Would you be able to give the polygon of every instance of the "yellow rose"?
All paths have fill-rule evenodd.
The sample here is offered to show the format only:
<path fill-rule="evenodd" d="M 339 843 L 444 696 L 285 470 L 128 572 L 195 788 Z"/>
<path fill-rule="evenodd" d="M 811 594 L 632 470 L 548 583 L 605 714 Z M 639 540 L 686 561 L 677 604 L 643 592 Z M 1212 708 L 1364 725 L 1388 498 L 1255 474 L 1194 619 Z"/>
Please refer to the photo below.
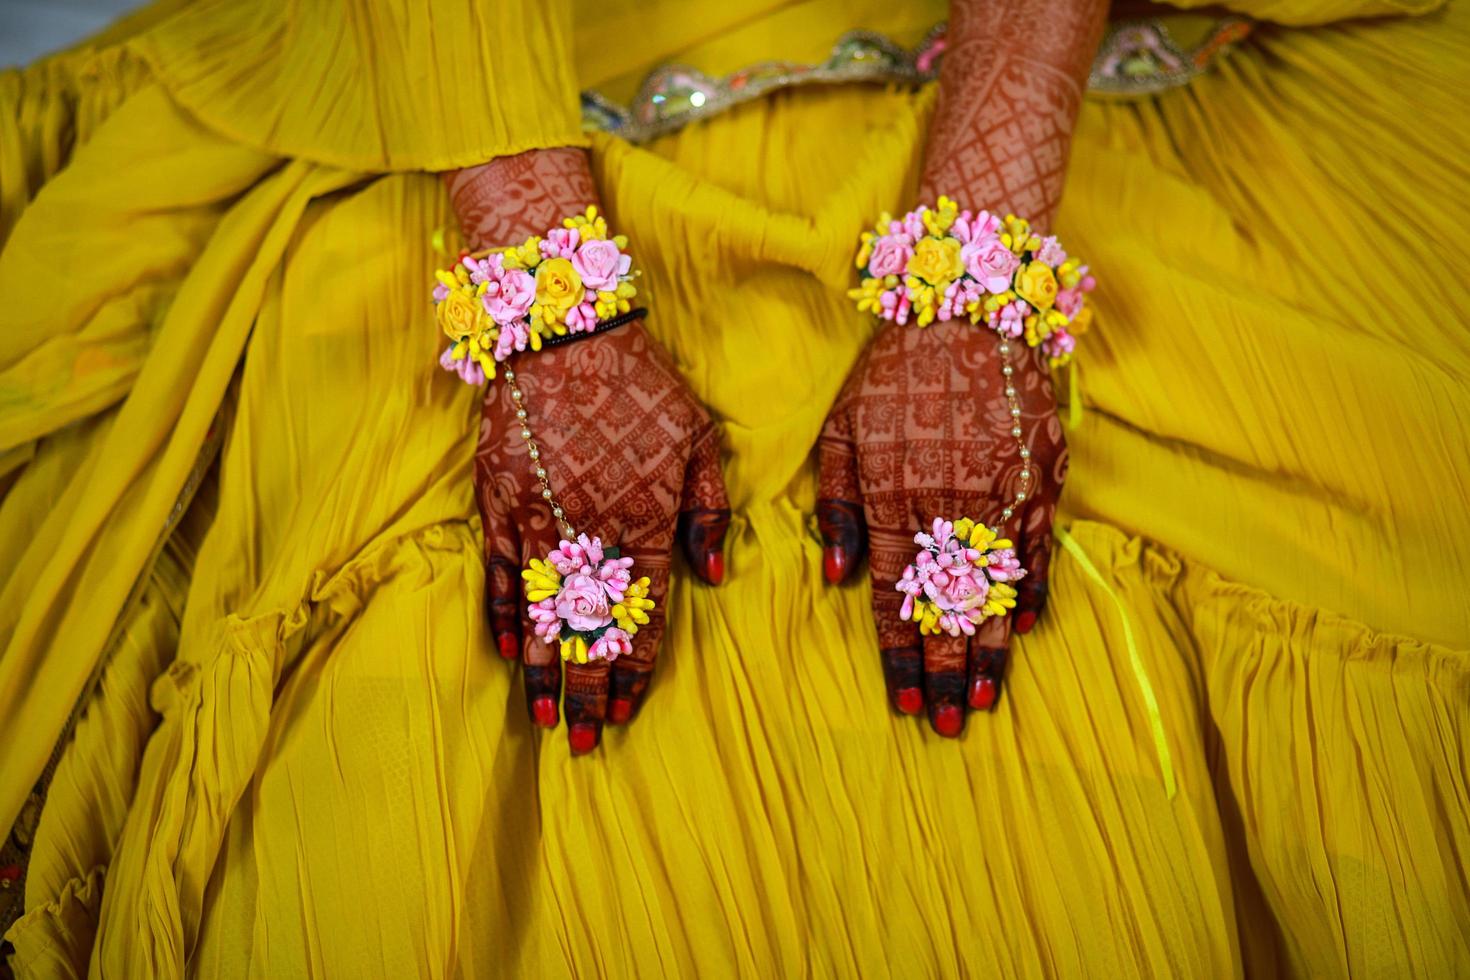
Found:
<path fill-rule="evenodd" d="M 924 280 L 931 285 L 941 289 L 960 276 L 965 268 L 960 256 L 961 246 L 958 240 L 953 238 L 938 239 L 926 236 L 918 242 L 905 268 L 908 274 Z"/>
<path fill-rule="evenodd" d="M 1042 311 L 1049 310 L 1054 304 L 1058 288 L 1056 279 L 1051 268 L 1041 261 L 1033 261 L 1021 269 L 1015 278 L 1015 289 L 1018 295 L 1037 309 Z"/>
<path fill-rule="evenodd" d="M 476 337 L 491 324 L 479 299 L 465 291 L 456 289 L 450 291 L 444 300 L 436 305 L 437 321 L 446 335 L 456 342 L 472 337 Z"/>
<path fill-rule="evenodd" d="M 567 312 L 582 302 L 584 295 L 584 290 L 581 278 L 568 258 L 554 258 L 541 262 L 536 271 L 536 304 L 555 313 L 555 321 L 563 320 Z"/>

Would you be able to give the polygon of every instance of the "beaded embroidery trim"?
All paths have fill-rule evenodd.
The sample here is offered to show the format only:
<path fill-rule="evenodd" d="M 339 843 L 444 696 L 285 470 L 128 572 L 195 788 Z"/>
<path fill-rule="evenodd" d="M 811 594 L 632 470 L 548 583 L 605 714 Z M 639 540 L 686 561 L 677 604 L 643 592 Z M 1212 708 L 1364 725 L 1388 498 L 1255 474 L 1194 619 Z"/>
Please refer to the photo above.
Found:
<path fill-rule="evenodd" d="M 853 31 L 840 36 L 827 60 L 815 65 L 783 61 L 763 61 L 717 80 L 692 67 L 675 63 L 659 68 L 647 78 L 629 106 L 620 105 L 591 90 L 580 96 L 584 130 L 608 132 L 639 144 L 780 89 L 816 83 L 893 82 L 918 84 L 936 78 L 942 57 L 946 24 L 941 23 L 912 51 L 882 35 L 867 31 Z M 1252 32 L 1253 23 L 1237 16 L 1220 19 L 1202 44 L 1188 51 L 1178 47 L 1164 21 L 1151 19 L 1120 22 L 1109 26 L 1089 76 L 1089 94 L 1107 97 L 1145 97 L 1185 84 L 1208 68 L 1219 57 Z"/>

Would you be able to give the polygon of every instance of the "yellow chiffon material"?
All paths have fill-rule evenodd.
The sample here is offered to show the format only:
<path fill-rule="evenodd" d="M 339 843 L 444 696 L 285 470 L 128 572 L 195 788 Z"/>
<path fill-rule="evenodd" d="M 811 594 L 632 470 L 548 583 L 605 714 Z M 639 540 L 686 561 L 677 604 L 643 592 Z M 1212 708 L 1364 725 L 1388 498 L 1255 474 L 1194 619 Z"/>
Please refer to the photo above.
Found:
<path fill-rule="evenodd" d="M 886 711 L 866 585 L 822 586 L 811 449 L 827 408 L 873 328 L 845 300 L 853 239 L 874 213 L 911 200 L 933 94 L 864 87 L 789 91 L 640 147 L 594 139 L 595 169 L 608 211 L 639 248 L 654 332 L 723 427 L 734 518 L 726 586 L 710 590 L 676 567 L 664 653 L 645 713 L 588 760 L 528 724 L 518 680 L 494 655 L 479 606 L 483 573 L 469 477 L 478 397 L 440 372 L 426 301 L 432 233 L 452 221 L 439 179 L 404 169 L 517 146 L 518 121 L 455 145 L 445 118 L 424 111 L 407 143 L 382 128 L 342 135 L 297 91 L 232 92 L 224 79 L 165 71 L 192 48 L 182 20 L 118 43 L 153 52 L 110 90 L 67 160 L 57 125 L 0 129 L 4 160 L 37 160 L 0 261 L 0 488 L 0 714 L 13 736 L 0 741 L 0 826 L 20 811 L 93 668 L 108 665 L 53 778 L 27 875 L 26 915 L 8 932 L 20 976 L 859 975 L 1453 975 L 1470 971 L 1470 788 L 1467 784 L 1470 344 L 1455 262 L 1469 247 L 1461 137 L 1413 118 L 1463 118 L 1468 98 L 1450 87 L 1470 24 L 1457 9 L 1419 20 L 1268 33 L 1187 89 L 1141 103 L 1084 105 L 1059 231 L 1102 281 L 1062 521 L 1075 545 L 1056 553 L 1052 605 L 1038 630 L 1017 639 L 1004 702 L 952 743 Z M 65 112 L 67 93 L 0 79 L 8 121 Z M 215 426 L 227 437 L 205 491 L 174 512 Z M 352 31 L 304 18 L 323 41 L 399 43 L 377 16 Z M 1137 666 L 1147 675 L 1177 791 L 1170 799 Z M 279 129 L 247 132 L 250 101 L 278 106 Z M 50 71 L 80 76 L 110 48 L 67 56 Z M 415 84 L 412 58 L 385 74 Z"/>

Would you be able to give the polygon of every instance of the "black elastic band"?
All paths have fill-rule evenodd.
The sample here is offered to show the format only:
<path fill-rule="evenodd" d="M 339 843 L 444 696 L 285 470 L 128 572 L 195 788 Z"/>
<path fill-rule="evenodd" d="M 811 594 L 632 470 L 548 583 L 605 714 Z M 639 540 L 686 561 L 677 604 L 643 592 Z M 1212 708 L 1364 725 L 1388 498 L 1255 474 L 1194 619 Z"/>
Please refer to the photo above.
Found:
<path fill-rule="evenodd" d="M 576 333 L 569 333 L 542 340 L 542 349 L 553 347 L 594 336 L 611 330 L 643 317 L 647 314 L 647 308 L 636 308 L 627 312 L 600 322 L 593 330 Z"/>

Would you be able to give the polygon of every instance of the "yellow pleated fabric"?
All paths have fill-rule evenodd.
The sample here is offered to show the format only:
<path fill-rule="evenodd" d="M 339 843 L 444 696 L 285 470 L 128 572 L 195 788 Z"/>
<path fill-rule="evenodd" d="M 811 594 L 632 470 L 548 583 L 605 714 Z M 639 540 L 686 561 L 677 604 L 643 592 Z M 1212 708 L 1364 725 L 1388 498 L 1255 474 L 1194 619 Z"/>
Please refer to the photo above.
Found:
<path fill-rule="evenodd" d="M 786 91 L 641 147 L 594 139 L 595 171 L 612 220 L 634 241 L 658 337 L 722 427 L 733 508 L 727 585 L 711 590 L 676 565 L 663 659 L 645 712 L 588 760 L 528 724 L 517 677 L 495 657 L 479 606 L 483 577 L 470 478 L 477 395 L 440 372 L 426 298 L 434 231 L 453 221 L 437 177 L 394 170 L 517 143 L 512 110 L 461 146 L 438 111 L 422 114 L 422 157 L 397 123 L 338 133 L 300 79 L 357 70 L 397 20 L 379 11 L 330 30 L 314 11 L 289 23 L 319 34 L 331 70 L 260 42 L 283 88 L 239 92 L 244 60 L 223 77 L 168 70 L 221 35 L 170 17 L 127 43 L 141 55 L 67 154 L 61 123 L 0 128 L 0 161 L 29 160 L 0 268 L 0 609 L 0 718 L 0 824 L 18 813 L 94 668 L 107 668 L 58 764 L 31 854 L 24 917 L 8 931 L 19 976 L 861 975 L 1450 976 L 1470 971 L 1470 787 L 1466 775 L 1470 690 L 1469 340 L 1456 262 L 1469 246 L 1462 136 L 1418 120 L 1464 118 L 1467 96 L 1451 86 L 1470 26 L 1456 8 L 1418 20 L 1270 31 L 1189 87 L 1142 103 L 1085 105 L 1058 232 L 1097 272 L 1100 322 L 1081 357 L 1083 397 L 1047 618 L 1017 641 L 1003 705 L 952 743 L 886 711 L 866 587 L 821 584 L 812 448 L 827 408 L 873 328 L 845 299 L 857 230 L 912 197 L 934 93 L 860 86 Z M 48 109 L 46 84 L 0 86 L 17 120 L 65 112 L 71 80 Z M 416 62 L 399 51 L 383 77 L 412 85 Z M 51 70 L 78 77 L 110 47 Z M 257 130 L 250 106 L 270 105 L 280 126 Z M 370 80 L 372 113 L 395 102 Z"/>

